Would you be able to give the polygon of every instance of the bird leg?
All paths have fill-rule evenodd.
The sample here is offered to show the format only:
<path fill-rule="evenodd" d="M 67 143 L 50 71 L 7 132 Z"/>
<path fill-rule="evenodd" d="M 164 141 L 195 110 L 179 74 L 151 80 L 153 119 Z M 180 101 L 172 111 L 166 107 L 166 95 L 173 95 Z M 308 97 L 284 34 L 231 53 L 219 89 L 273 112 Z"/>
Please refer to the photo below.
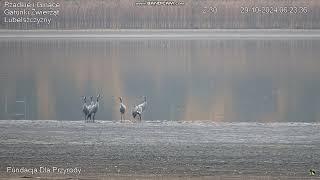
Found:
<path fill-rule="evenodd" d="M 87 122 L 91 122 L 88 120 L 91 120 L 91 115 L 88 115 L 87 118 Z"/>

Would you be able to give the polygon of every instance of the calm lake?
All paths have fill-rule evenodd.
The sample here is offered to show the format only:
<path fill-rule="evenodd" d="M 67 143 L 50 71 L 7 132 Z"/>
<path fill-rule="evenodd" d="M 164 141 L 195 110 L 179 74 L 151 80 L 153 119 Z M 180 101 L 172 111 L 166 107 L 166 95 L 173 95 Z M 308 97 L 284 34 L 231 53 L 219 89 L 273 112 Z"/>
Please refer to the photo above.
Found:
<path fill-rule="evenodd" d="M 311 122 L 319 122 L 320 116 L 320 50 L 320 40 L 298 38 L 294 39 L 248 39 L 244 38 L 234 39 L 230 38 L 226 39 L 150 39 L 146 38 L 122 39 L 75 38 L 71 39 L 42 38 L 32 39 L 0 39 L 0 46 L 0 119 L 17 119 L 16 114 L 26 114 L 26 119 L 43 119 L 78 120 L 82 118 L 82 96 L 96 96 L 100 93 L 103 97 L 96 118 L 105 120 L 120 119 L 118 96 L 122 96 L 127 108 L 126 118 L 130 119 L 132 106 L 139 103 L 143 100 L 142 96 L 147 96 L 148 105 L 146 111 L 143 115 L 143 119 L 154 120 L 207 120 L 229 122 L 249 121 L 260 122 L 286 122 L 290 121 Z M 20 102 L 22 98 L 26 102 L 26 107 Z"/>

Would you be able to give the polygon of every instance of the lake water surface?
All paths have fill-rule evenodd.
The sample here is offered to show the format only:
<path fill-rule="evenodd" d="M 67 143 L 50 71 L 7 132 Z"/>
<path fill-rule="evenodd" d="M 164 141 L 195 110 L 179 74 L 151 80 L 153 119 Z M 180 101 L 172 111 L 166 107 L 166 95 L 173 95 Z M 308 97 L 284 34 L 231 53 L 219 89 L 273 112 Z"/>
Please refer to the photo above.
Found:
<path fill-rule="evenodd" d="M 43 38 L 29 39 L 0 39 L 0 50 L 0 101 L 1 107 L 8 106 L 0 109 L 0 119 L 15 119 L 14 114 L 24 112 L 23 107 L 16 100 L 26 98 L 26 119 L 44 119 L 77 120 L 81 119 L 82 96 L 95 96 L 99 93 L 103 96 L 97 118 L 109 120 L 120 118 L 118 96 L 122 96 L 128 108 L 127 118 L 129 119 L 132 105 L 142 102 L 142 96 L 147 96 L 148 106 L 143 118 L 149 120 L 205 120 L 229 122 L 247 121 L 262 122 L 286 122 L 290 121 L 311 122 L 318 122 L 320 118 L 320 60 L 320 40 L 299 38 L 287 39 L 279 38 L 271 39 L 265 38 L 252 39 L 248 38 L 184 39 L 161 39 L 135 38 L 131 39 L 65 38 Z"/>

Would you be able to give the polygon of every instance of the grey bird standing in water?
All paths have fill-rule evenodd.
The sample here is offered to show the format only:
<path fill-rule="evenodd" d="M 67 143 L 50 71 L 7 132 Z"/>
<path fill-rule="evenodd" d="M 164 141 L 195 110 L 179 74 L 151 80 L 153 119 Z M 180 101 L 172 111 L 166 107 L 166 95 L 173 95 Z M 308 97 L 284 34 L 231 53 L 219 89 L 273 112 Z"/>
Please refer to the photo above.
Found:
<path fill-rule="evenodd" d="M 84 115 L 84 118 L 85 122 L 86 122 L 89 112 L 88 106 L 86 100 L 86 96 L 84 96 L 83 99 L 84 103 L 83 104 L 82 111 Z"/>
<path fill-rule="evenodd" d="M 87 120 L 91 120 L 92 118 L 92 114 L 89 112 L 91 112 L 94 105 L 93 98 L 93 96 L 90 96 L 90 100 L 91 102 L 88 106 L 88 111 L 89 111 L 87 116 Z"/>
<path fill-rule="evenodd" d="M 125 115 L 126 107 L 123 103 L 122 97 L 119 97 L 120 103 L 120 110 L 121 118 L 120 122 L 122 122 L 122 120 L 125 120 Z"/>
<path fill-rule="evenodd" d="M 136 106 L 134 106 L 132 113 L 134 119 L 137 115 L 139 115 L 139 119 L 141 122 L 141 117 L 143 112 L 144 112 L 147 105 L 146 95 L 145 97 L 144 95 L 144 101 L 140 104 Z"/>
<path fill-rule="evenodd" d="M 89 108 L 89 112 L 88 117 L 91 121 L 91 118 L 93 123 L 95 120 L 95 116 L 99 108 L 99 104 L 100 94 L 99 94 L 96 99 L 96 101 L 94 104 L 93 97 L 93 96 L 90 97 L 91 101 L 91 105 L 90 103 L 88 110 Z"/>

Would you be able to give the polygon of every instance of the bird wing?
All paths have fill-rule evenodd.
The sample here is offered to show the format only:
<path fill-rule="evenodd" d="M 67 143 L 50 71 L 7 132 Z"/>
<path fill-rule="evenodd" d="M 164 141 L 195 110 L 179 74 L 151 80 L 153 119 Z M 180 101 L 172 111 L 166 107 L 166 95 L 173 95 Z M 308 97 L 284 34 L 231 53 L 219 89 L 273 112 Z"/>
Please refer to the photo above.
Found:
<path fill-rule="evenodd" d="M 126 107 L 125 105 L 121 103 L 120 106 L 120 111 L 121 113 L 125 113 Z"/>
<path fill-rule="evenodd" d="M 93 104 L 91 108 L 90 113 L 96 113 L 98 109 L 99 104 L 98 103 L 94 103 L 96 104 Z"/>
<path fill-rule="evenodd" d="M 84 114 L 88 114 L 89 112 L 88 107 L 85 103 L 83 106 L 82 112 L 83 111 Z"/>
<path fill-rule="evenodd" d="M 143 103 L 138 105 L 138 107 L 142 113 L 145 109 L 146 105 L 146 104 L 144 101 Z"/>
<path fill-rule="evenodd" d="M 141 106 L 138 106 L 136 112 L 140 114 L 144 111 L 143 110 Z"/>
<path fill-rule="evenodd" d="M 88 106 L 88 109 L 90 115 L 93 111 L 94 105 L 93 106 L 92 104 Z"/>
<path fill-rule="evenodd" d="M 138 107 L 139 106 L 134 106 L 132 111 L 135 112 L 137 111 Z"/>

